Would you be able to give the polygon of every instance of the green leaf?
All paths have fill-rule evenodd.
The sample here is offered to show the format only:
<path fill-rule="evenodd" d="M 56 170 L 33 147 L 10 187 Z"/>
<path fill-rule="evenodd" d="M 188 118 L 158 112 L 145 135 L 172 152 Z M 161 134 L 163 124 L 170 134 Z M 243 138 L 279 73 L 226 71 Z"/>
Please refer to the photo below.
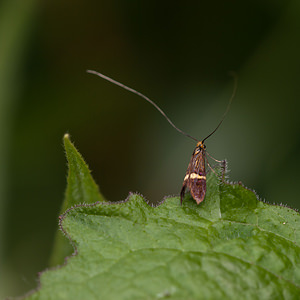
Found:
<path fill-rule="evenodd" d="M 69 208 L 60 218 L 60 226 L 65 235 L 71 240 L 75 248 L 74 255 L 68 259 L 66 264 L 58 269 L 45 271 L 40 278 L 40 287 L 27 299 L 220 299 L 298 299 L 300 292 L 300 237 L 299 230 L 300 218 L 298 213 L 286 207 L 270 205 L 259 200 L 254 192 L 239 184 L 221 183 L 215 173 L 209 172 L 207 184 L 207 193 L 204 202 L 199 205 L 190 197 L 186 197 L 182 207 L 178 197 L 164 199 L 157 207 L 150 206 L 141 195 L 130 194 L 127 200 L 116 203 L 100 202 Z M 70 148 L 72 155 L 79 157 L 77 152 Z M 82 182 L 78 179 L 80 187 L 87 179 L 83 176 Z M 78 160 L 74 159 L 72 163 L 76 164 Z"/>
<path fill-rule="evenodd" d="M 68 162 L 69 169 L 67 181 L 67 187 L 64 201 L 62 206 L 61 213 L 72 207 L 83 203 L 87 204 L 99 201 L 105 201 L 104 197 L 100 194 L 98 186 L 94 181 L 90 173 L 90 171 L 83 158 L 71 142 L 69 134 L 65 134 L 64 139 L 64 145 Z M 69 255 L 74 251 L 70 244 L 65 238 L 60 231 L 58 231 L 55 238 L 54 248 L 50 260 L 50 266 L 55 266 L 63 263 L 65 257 Z"/>
<path fill-rule="evenodd" d="M 80 154 L 71 142 L 68 134 L 65 134 L 64 139 L 64 145 L 68 162 L 69 169 L 67 182 L 68 181 L 66 193 L 64 203 L 62 208 L 62 212 L 71 207 L 79 204 L 86 203 L 84 204 L 93 203 L 99 201 L 105 201 L 104 197 L 100 194 L 99 189 L 97 185 L 94 181 L 90 173 L 90 171 L 84 160 Z"/>

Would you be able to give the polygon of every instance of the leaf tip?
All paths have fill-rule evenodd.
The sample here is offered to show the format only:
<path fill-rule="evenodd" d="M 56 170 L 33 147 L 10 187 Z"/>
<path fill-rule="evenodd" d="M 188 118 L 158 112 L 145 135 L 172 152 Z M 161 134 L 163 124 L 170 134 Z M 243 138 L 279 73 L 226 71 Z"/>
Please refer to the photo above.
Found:
<path fill-rule="evenodd" d="M 65 149 L 66 151 L 68 147 L 72 145 L 72 143 L 70 139 L 70 135 L 69 133 L 65 133 L 63 137 L 63 141 Z"/>
<path fill-rule="evenodd" d="M 69 133 L 65 133 L 63 138 L 64 138 L 65 141 L 66 139 L 69 140 L 70 138 L 70 137 Z"/>

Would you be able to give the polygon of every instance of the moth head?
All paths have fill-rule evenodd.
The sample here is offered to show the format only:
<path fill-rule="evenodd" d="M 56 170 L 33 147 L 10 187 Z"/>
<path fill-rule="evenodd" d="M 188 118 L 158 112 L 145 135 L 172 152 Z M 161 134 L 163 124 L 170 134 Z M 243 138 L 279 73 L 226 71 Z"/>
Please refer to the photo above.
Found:
<path fill-rule="evenodd" d="M 196 148 L 202 149 L 205 150 L 206 148 L 206 147 L 203 142 L 204 141 L 199 141 L 197 144 Z"/>

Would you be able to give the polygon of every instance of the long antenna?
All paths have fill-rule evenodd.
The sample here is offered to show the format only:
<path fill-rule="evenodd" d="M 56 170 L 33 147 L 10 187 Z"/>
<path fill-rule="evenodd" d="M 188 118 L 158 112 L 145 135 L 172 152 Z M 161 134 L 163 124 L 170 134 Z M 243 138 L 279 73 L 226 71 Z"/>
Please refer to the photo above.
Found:
<path fill-rule="evenodd" d="M 228 74 L 234 78 L 234 86 L 232 94 L 228 104 L 225 112 L 221 120 L 215 129 L 207 136 L 202 140 L 202 143 L 211 136 L 215 133 L 222 123 L 230 108 L 232 101 L 235 96 L 237 88 L 237 80 L 238 78 L 236 73 L 232 71 Z"/>
<path fill-rule="evenodd" d="M 129 87 L 105 75 L 101 73 L 91 70 L 87 70 L 87 73 L 93 74 L 98 76 L 102 78 L 131 92 L 141 97 L 147 101 L 155 107 L 165 118 L 170 124 L 175 129 L 182 134 L 198 142 L 199 141 L 195 138 L 176 127 L 173 123 L 162 110 L 157 104 L 150 99 L 148 97 L 132 88 Z M 220 125 L 219 123 L 218 127 Z"/>

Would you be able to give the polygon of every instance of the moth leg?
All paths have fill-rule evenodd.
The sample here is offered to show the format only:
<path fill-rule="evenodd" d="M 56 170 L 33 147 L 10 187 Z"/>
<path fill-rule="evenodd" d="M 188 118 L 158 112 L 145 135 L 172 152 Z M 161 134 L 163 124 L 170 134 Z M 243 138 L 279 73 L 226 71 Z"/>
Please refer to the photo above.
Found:
<path fill-rule="evenodd" d="M 222 181 L 224 182 L 225 178 L 226 170 L 226 160 L 221 160 L 223 161 L 218 161 L 221 163 L 219 164 L 222 171 L 221 177 L 220 175 Z M 208 161 L 209 160 L 206 160 L 207 164 L 209 167 L 211 171 L 213 171 L 218 177 L 218 175 L 210 165 Z"/>
<path fill-rule="evenodd" d="M 210 158 L 219 163 L 220 163 L 224 162 L 222 160 L 218 160 L 213 157 L 206 151 L 205 154 L 207 154 Z"/>
<path fill-rule="evenodd" d="M 184 196 L 185 194 L 186 187 L 186 183 L 184 183 L 181 190 L 180 195 L 180 203 L 182 206 Z"/>
<path fill-rule="evenodd" d="M 206 162 L 207 164 L 211 170 L 212 171 L 216 174 L 214 175 L 217 175 L 218 177 L 218 175 L 210 165 L 207 159 Z"/>

